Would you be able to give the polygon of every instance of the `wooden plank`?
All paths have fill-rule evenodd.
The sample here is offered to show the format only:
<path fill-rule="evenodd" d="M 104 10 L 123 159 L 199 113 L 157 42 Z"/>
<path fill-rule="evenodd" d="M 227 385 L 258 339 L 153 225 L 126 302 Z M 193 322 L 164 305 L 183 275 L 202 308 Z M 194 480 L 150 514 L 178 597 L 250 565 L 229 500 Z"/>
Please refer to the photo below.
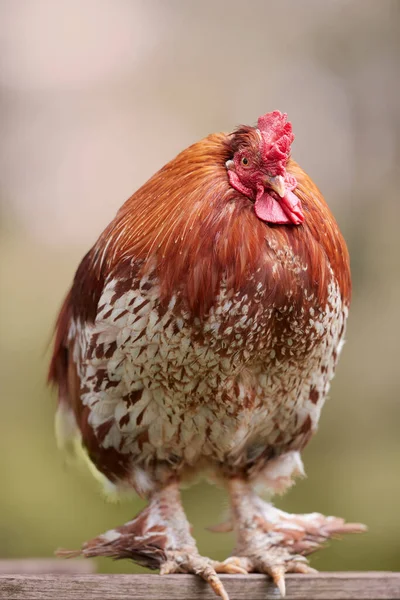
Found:
<path fill-rule="evenodd" d="M 32 574 L 36 575 L 45 574 L 90 574 L 95 573 L 96 569 L 95 561 L 84 559 L 72 559 L 68 561 L 64 561 L 54 558 L 37 558 L 33 559 L 27 558 L 25 559 L 0 559 L 0 574 Z"/>
<path fill-rule="evenodd" d="M 0 575 L 0 600 L 163 600 L 216 600 L 212 590 L 197 577 L 190 575 L 167 575 L 163 576 L 142 574 L 143 575 L 78 575 L 74 576 L 62 575 Z M 314 575 L 287 575 L 287 600 L 400 600 L 400 573 L 384 572 L 374 572 L 344 573 L 321 573 Z M 231 600 L 279 600 L 279 592 L 264 575 L 220 575 Z"/>

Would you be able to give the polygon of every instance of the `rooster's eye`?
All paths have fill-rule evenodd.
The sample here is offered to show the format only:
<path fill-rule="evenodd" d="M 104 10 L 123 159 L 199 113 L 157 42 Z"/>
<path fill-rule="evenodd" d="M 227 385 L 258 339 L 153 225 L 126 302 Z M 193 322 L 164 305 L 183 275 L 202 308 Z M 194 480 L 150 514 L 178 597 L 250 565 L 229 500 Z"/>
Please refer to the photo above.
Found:
<path fill-rule="evenodd" d="M 248 158 L 246 157 L 242 157 L 241 162 L 243 166 L 248 166 L 249 162 Z"/>

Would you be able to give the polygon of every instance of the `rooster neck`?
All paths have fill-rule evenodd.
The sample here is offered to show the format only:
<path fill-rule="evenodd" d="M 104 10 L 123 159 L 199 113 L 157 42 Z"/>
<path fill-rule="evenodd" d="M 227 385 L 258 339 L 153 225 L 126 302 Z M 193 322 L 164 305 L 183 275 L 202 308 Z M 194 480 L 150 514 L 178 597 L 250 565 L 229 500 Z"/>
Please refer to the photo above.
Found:
<path fill-rule="evenodd" d="M 205 318 L 213 304 L 222 284 L 232 295 L 241 292 L 253 297 L 256 285 L 261 284 L 268 292 L 267 301 L 278 307 L 291 303 L 295 306 L 302 306 L 304 293 L 313 294 L 319 305 L 325 306 L 330 281 L 333 273 L 345 304 L 350 301 L 350 278 L 347 249 L 333 217 L 318 190 L 296 163 L 289 161 L 288 170 L 298 181 L 296 192 L 302 201 L 307 221 L 301 226 L 271 226 L 256 218 L 252 202 L 229 185 L 225 164 L 230 152 L 225 134 L 215 134 L 187 149 L 157 173 L 128 200 L 82 263 L 75 280 L 75 310 L 81 318 L 91 320 L 95 318 L 98 300 L 106 281 L 119 278 L 128 287 L 130 274 L 156 277 L 162 303 L 167 304 L 174 294 L 195 317 Z"/>

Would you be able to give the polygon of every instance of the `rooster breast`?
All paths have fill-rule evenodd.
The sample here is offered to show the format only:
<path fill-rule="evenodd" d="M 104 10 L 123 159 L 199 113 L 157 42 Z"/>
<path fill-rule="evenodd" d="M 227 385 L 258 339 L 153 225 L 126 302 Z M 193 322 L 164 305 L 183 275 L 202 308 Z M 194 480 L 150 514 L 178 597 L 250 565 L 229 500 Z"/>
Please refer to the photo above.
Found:
<path fill-rule="evenodd" d="M 161 303 L 158 279 L 150 273 L 140 278 L 112 279 L 107 282 L 99 301 L 97 314 L 93 324 L 74 322 L 70 330 L 70 342 L 79 381 L 81 407 L 78 413 L 79 425 L 91 458 L 110 480 L 133 480 L 137 488 L 137 473 L 146 472 L 154 480 L 167 478 L 172 471 L 220 470 L 232 472 L 243 470 L 258 473 L 273 456 L 303 447 L 316 427 L 321 407 L 333 372 L 344 331 L 346 312 L 332 271 L 325 306 L 319 308 L 314 295 L 304 290 L 302 301 L 295 306 L 285 294 L 286 301 L 278 306 L 271 304 L 261 276 L 254 275 L 243 289 L 234 292 L 222 284 L 206 319 L 195 318 L 180 305 L 178 296 L 173 295 L 167 304 Z M 286 255 L 286 264 L 293 270 L 293 257 Z"/>

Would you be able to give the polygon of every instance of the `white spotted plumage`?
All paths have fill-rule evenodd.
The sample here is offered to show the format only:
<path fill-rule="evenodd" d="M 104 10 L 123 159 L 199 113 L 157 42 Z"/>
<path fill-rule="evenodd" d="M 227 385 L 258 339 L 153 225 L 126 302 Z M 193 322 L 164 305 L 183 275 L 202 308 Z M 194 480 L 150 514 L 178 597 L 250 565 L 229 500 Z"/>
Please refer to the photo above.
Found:
<path fill-rule="evenodd" d="M 282 454 L 282 470 L 287 471 L 287 453 L 299 451 L 317 425 L 342 342 L 347 311 L 332 272 L 326 306 L 295 311 L 288 295 L 286 304 L 278 308 L 264 305 L 265 288 L 254 274 L 254 294 L 231 293 L 223 284 L 206 318 L 193 320 L 188 310 L 176 309 L 177 296 L 172 296 L 166 310 L 160 310 L 158 282 L 148 275 L 141 280 L 133 280 L 130 289 L 116 298 L 115 291 L 117 280 L 111 279 L 103 290 L 94 324 L 73 323 L 69 332 L 81 385 L 81 402 L 90 409 L 88 421 L 95 433 L 107 422 L 109 429 L 99 442 L 103 448 L 113 448 L 130 457 L 132 478 L 153 461 L 158 461 L 157 477 L 164 470 L 166 477 L 172 469 L 219 471 L 254 462 L 254 480 L 272 480 L 263 474 L 267 468 L 266 461 L 256 461 L 269 448 L 275 447 L 277 459 Z M 271 321 L 284 323 L 278 337 Z M 304 302 L 312 302 L 313 295 L 304 290 Z M 290 260 L 291 269 L 301 269 L 302 265 Z M 138 435 L 144 432 L 146 441 L 138 442 Z M 300 431 L 308 417 L 310 426 Z M 99 371 L 107 371 L 100 382 Z M 282 261 L 289 254 L 283 250 Z M 296 460 L 292 471 L 299 468 Z"/>

